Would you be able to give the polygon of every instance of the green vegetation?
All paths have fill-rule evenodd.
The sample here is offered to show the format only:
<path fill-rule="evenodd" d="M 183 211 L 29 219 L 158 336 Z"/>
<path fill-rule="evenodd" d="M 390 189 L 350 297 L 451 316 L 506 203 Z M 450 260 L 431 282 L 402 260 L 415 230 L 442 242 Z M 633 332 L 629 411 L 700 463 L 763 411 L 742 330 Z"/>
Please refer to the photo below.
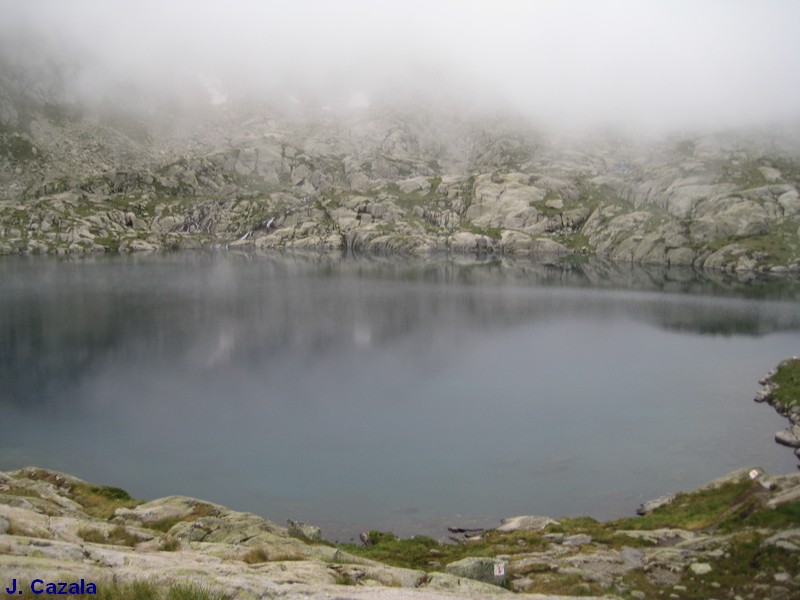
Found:
<path fill-rule="evenodd" d="M 170 552 L 178 551 L 181 547 L 180 542 L 176 539 L 170 536 L 163 537 L 163 543 L 161 548 L 163 551 Z"/>
<path fill-rule="evenodd" d="M 609 523 L 616 529 L 650 530 L 660 528 L 678 528 L 695 531 L 721 525 L 725 520 L 733 517 L 735 513 L 730 511 L 755 498 L 761 490 L 760 484 L 749 480 L 736 483 L 728 483 L 716 489 L 709 489 L 677 494 L 673 502 L 656 510 L 646 516 L 623 519 Z"/>
<path fill-rule="evenodd" d="M 797 573 L 800 562 L 793 554 L 779 548 L 762 545 L 763 537 L 757 533 L 749 532 L 737 539 L 714 565 L 712 574 L 702 576 L 685 573 L 682 579 L 687 590 L 682 597 L 694 600 L 704 600 L 718 596 L 720 589 L 735 590 L 752 589 L 755 584 L 774 584 L 774 573 Z M 787 594 L 786 598 L 793 597 Z"/>
<path fill-rule="evenodd" d="M 460 229 L 469 232 L 479 235 L 484 235 L 494 239 L 499 239 L 502 235 L 502 228 L 498 227 L 480 227 L 465 219 L 461 223 Z"/>
<path fill-rule="evenodd" d="M 187 515 L 180 517 L 170 517 L 143 524 L 147 528 L 166 533 L 177 524 L 181 522 L 192 522 L 204 517 L 214 517 L 219 515 L 219 511 L 213 505 L 205 503 L 199 502 L 193 506 L 191 511 Z"/>
<path fill-rule="evenodd" d="M 0 156 L 6 155 L 14 163 L 23 163 L 41 159 L 40 151 L 27 139 L 17 134 L 5 134 L 0 131 Z"/>
<path fill-rule="evenodd" d="M 242 560 L 248 564 L 255 564 L 267 562 L 269 559 L 267 552 L 261 547 L 256 547 L 258 548 L 253 548 L 246 553 L 242 559 Z"/>
<path fill-rule="evenodd" d="M 794 406 L 800 404 L 800 359 L 792 358 L 779 363 L 775 373 L 770 378 L 771 382 L 776 386 L 772 392 L 774 400 L 784 406 Z"/>
<path fill-rule="evenodd" d="M 773 221 L 770 225 L 769 230 L 764 234 L 742 237 L 735 236 L 716 239 L 710 242 L 693 244 L 695 250 L 706 248 L 713 252 L 732 244 L 737 244 L 743 247 L 751 257 L 757 253 L 761 255 L 761 263 L 767 266 L 784 265 L 795 259 L 800 253 L 800 241 L 797 236 L 798 223 L 788 218 L 784 218 Z"/>
<path fill-rule="evenodd" d="M 462 544 L 445 544 L 426 536 L 415 536 L 411 538 L 402 539 L 389 532 L 370 531 L 368 535 L 371 542 L 370 546 L 359 546 L 348 544 L 340 546 L 351 553 L 396 566 L 429 571 L 441 570 L 445 564 L 471 556 L 492 556 L 500 554 L 510 555 L 528 552 L 536 548 L 543 548 L 546 544 L 542 534 L 538 532 L 523 532 L 505 533 L 494 531 L 487 531 L 481 539 Z"/>
<path fill-rule="evenodd" d="M 99 245 L 104 247 L 108 252 L 118 252 L 122 241 L 118 238 L 110 236 L 100 236 L 94 238 L 95 243 L 99 244 Z"/>
<path fill-rule="evenodd" d="M 416 206 L 428 206 L 435 208 L 435 202 L 440 201 L 445 202 L 445 207 L 449 207 L 449 202 L 446 202 L 446 198 L 438 196 L 437 190 L 441 182 L 441 177 L 433 177 L 428 179 L 429 187 L 426 191 L 417 190 L 410 192 L 402 192 L 397 183 L 391 182 L 386 185 L 386 190 L 393 198 L 398 206 L 409 212 Z"/>
<path fill-rule="evenodd" d="M 70 494 L 74 500 L 83 506 L 87 514 L 103 519 L 107 519 L 113 516 L 115 510 L 122 507 L 127 508 L 137 506 L 141 501 L 133 499 L 123 490 L 116 488 L 108 488 L 104 486 L 93 486 L 86 484 L 77 484 L 70 489 Z"/>
<path fill-rule="evenodd" d="M 706 533 L 718 532 L 731 535 L 723 541 L 727 549 L 723 557 L 713 563 L 713 574 L 697 575 L 688 569 L 676 577 L 686 590 L 678 597 L 696 599 L 714 597 L 713 589 L 743 590 L 752 589 L 754 572 L 765 582 L 772 585 L 774 573 L 800 573 L 800 556 L 762 543 L 773 531 L 800 527 L 800 501 L 789 502 L 775 509 L 766 508 L 764 501 L 768 494 L 757 481 L 744 480 L 694 492 L 678 494 L 672 503 L 664 506 L 645 516 L 602 522 L 589 517 L 564 518 L 540 532 L 510 532 L 486 531 L 480 539 L 459 544 L 443 544 L 427 537 L 400 539 L 389 532 L 369 531 L 370 546 L 343 545 L 348 552 L 397 566 L 432 571 L 443 571 L 444 565 L 468 556 L 502 556 L 507 559 L 518 555 L 545 550 L 552 541 L 579 534 L 589 535 L 592 542 L 574 550 L 591 553 L 598 548 L 621 550 L 625 547 L 648 546 L 653 543 L 621 532 L 627 530 L 647 530 L 670 528 Z M 555 571 L 547 561 L 522 561 L 523 566 L 511 572 L 512 579 L 526 578 L 529 582 L 525 591 L 545 594 L 598 595 L 609 592 L 609 588 L 576 574 Z M 617 578 L 615 591 L 628 599 L 630 590 L 638 590 L 657 597 L 666 588 L 644 571 L 635 569 Z"/>
<path fill-rule="evenodd" d="M 765 185 L 767 181 L 759 168 L 766 165 L 765 161 L 759 158 L 752 157 L 737 160 L 725 159 L 725 158 L 710 162 L 710 168 L 716 171 L 719 183 L 733 183 L 738 187 L 744 189 L 751 189 Z"/>
<path fill-rule="evenodd" d="M 554 235 L 553 240 L 572 250 L 582 250 L 590 248 L 590 242 L 588 236 L 582 233 L 577 232 L 573 233 L 565 233 Z"/>
<path fill-rule="evenodd" d="M 103 519 L 109 519 L 117 508 L 131 508 L 143 502 L 133 499 L 127 492 L 119 488 L 104 486 L 97 486 L 82 482 L 78 483 L 71 483 L 60 475 L 54 472 L 40 469 L 25 471 L 24 476 L 30 479 L 46 481 L 63 490 L 69 498 L 80 504 L 88 515 Z"/>
<path fill-rule="evenodd" d="M 248 564 L 259 564 L 267 562 L 300 561 L 306 559 L 302 555 L 290 552 L 269 553 L 269 550 L 262 547 L 254 547 L 247 551 L 241 559 Z"/>
<path fill-rule="evenodd" d="M 116 526 L 110 531 L 106 533 L 97 529 L 88 527 L 80 529 L 78 532 L 79 537 L 90 543 L 117 545 L 128 546 L 133 547 L 138 541 L 136 537 L 131 534 L 122 526 Z"/>

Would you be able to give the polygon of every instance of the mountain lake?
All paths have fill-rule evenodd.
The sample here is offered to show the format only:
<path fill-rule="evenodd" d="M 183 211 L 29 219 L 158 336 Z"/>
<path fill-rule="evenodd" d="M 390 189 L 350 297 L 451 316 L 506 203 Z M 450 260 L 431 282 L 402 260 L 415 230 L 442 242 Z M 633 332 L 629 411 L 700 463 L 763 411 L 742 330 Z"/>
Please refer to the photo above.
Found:
<path fill-rule="evenodd" d="M 328 540 L 346 542 L 369 528 L 447 538 L 447 527 L 493 527 L 504 517 L 522 514 L 607 518 L 632 515 L 641 502 L 668 492 L 688 490 L 739 467 L 760 466 L 771 472 L 794 472 L 798 459 L 772 439 L 787 423 L 768 406 L 753 403 L 759 379 L 782 359 L 800 352 L 800 284 L 791 278 L 698 273 L 690 269 L 646 268 L 598 261 L 538 262 L 502 258 L 281 257 L 219 251 L 73 258 L 0 257 L 0 470 L 34 465 L 65 471 L 92 482 L 121 487 L 140 499 L 185 494 L 258 514 L 284 525 L 289 518 L 319 525 Z"/>

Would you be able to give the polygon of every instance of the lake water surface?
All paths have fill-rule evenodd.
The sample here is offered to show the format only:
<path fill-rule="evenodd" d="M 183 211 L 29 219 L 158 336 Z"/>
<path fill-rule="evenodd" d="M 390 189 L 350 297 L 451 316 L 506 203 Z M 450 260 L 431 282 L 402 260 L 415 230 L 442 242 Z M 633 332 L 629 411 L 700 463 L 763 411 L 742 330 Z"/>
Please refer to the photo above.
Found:
<path fill-rule="evenodd" d="M 107 257 L 66 260 L 10 257 L 0 259 L 0 470 L 36 465 L 66 471 L 90 481 L 122 487 L 141 499 L 184 493 L 262 515 L 283 524 L 288 517 L 320 525 L 327 539 L 345 541 L 370 528 L 445 536 L 445 526 L 497 526 L 501 517 L 517 514 L 627 516 L 643 501 L 670 491 L 687 490 L 738 467 L 758 465 L 776 473 L 795 471 L 793 452 L 773 443 L 773 433 L 787 425 L 771 408 L 751 402 L 761 376 L 784 357 L 800 353 L 800 294 L 792 281 L 749 283 L 703 278 L 690 271 L 633 269 L 599 263 L 561 267 L 521 262 L 511 264 L 375 259 L 285 259 L 243 255 L 182 253 L 157 256 Z"/>

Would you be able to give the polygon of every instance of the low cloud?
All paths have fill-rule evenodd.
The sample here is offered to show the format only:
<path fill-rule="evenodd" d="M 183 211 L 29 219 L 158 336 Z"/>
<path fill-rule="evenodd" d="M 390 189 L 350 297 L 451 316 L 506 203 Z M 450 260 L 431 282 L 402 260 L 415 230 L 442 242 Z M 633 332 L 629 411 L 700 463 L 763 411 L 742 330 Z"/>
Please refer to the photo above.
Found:
<path fill-rule="evenodd" d="M 588 1 L 417 1 L 395 2 L 300 0 L 290 3 L 233 0 L 228 2 L 57 0 L 0 1 L 4 17 L 0 30 L 5 61 L 57 64 L 72 95 L 85 99 L 118 93 L 120 88 L 167 96 L 214 85 L 213 100 L 288 92 L 309 102 L 346 105 L 357 93 L 372 98 L 443 98 L 521 111 L 541 124 L 566 128 L 612 126 L 659 131 L 681 128 L 746 126 L 800 118 L 800 39 L 795 30 L 800 20 L 800 4 L 791 0 L 721 0 L 657 2 L 653 0 Z"/>

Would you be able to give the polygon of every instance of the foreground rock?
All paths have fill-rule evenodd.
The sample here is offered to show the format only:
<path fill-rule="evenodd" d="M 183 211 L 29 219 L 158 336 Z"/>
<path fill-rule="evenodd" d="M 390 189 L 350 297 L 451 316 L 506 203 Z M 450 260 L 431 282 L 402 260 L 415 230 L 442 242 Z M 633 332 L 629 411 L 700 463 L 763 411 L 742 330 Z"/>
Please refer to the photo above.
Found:
<path fill-rule="evenodd" d="M 140 503 L 119 489 L 93 485 L 71 476 L 43 469 L 29 468 L 0 474 L 0 572 L 22 580 L 72 577 L 77 580 L 129 582 L 148 580 L 162 586 L 191 582 L 234 598 L 371 598 L 436 600 L 454 598 L 484 598 L 516 592 L 539 600 L 582 597 L 633 598 L 667 596 L 715 597 L 716 590 L 743 596 L 795 599 L 800 589 L 800 525 L 794 516 L 800 506 L 800 475 L 771 476 L 757 469 L 743 469 L 716 480 L 691 493 L 680 493 L 645 516 L 603 523 L 587 518 L 551 520 L 545 517 L 525 516 L 508 519 L 497 529 L 460 544 L 441 544 L 427 538 L 400 540 L 390 535 L 375 535 L 372 545 L 360 548 L 307 541 L 317 537 L 318 529 L 293 521 L 288 529 L 255 515 L 187 497 L 176 496 Z M 418 548 L 426 568 L 390 566 L 369 557 L 385 552 L 388 544 L 398 544 L 408 556 L 409 548 Z"/>
<path fill-rule="evenodd" d="M 23 581 L 38 579 L 63 580 L 64 576 L 95 581 L 100 589 L 103 581 L 129 582 L 147 580 L 165 586 L 188 581 L 238 599 L 261 598 L 418 598 L 426 600 L 485 597 L 508 592 L 497 586 L 445 573 L 429 576 L 423 571 L 393 567 L 350 554 L 327 544 L 310 544 L 289 535 L 289 531 L 263 518 L 192 498 L 175 496 L 140 504 L 128 500 L 123 491 L 92 485 L 69 475 L 42 469 L 32 468 L 0 474 L 0 572 Z M 105 519 L 91 514 L 98 506 L 114 509 Z M 138 505 L 113 508 L 119 502 Z"/>

